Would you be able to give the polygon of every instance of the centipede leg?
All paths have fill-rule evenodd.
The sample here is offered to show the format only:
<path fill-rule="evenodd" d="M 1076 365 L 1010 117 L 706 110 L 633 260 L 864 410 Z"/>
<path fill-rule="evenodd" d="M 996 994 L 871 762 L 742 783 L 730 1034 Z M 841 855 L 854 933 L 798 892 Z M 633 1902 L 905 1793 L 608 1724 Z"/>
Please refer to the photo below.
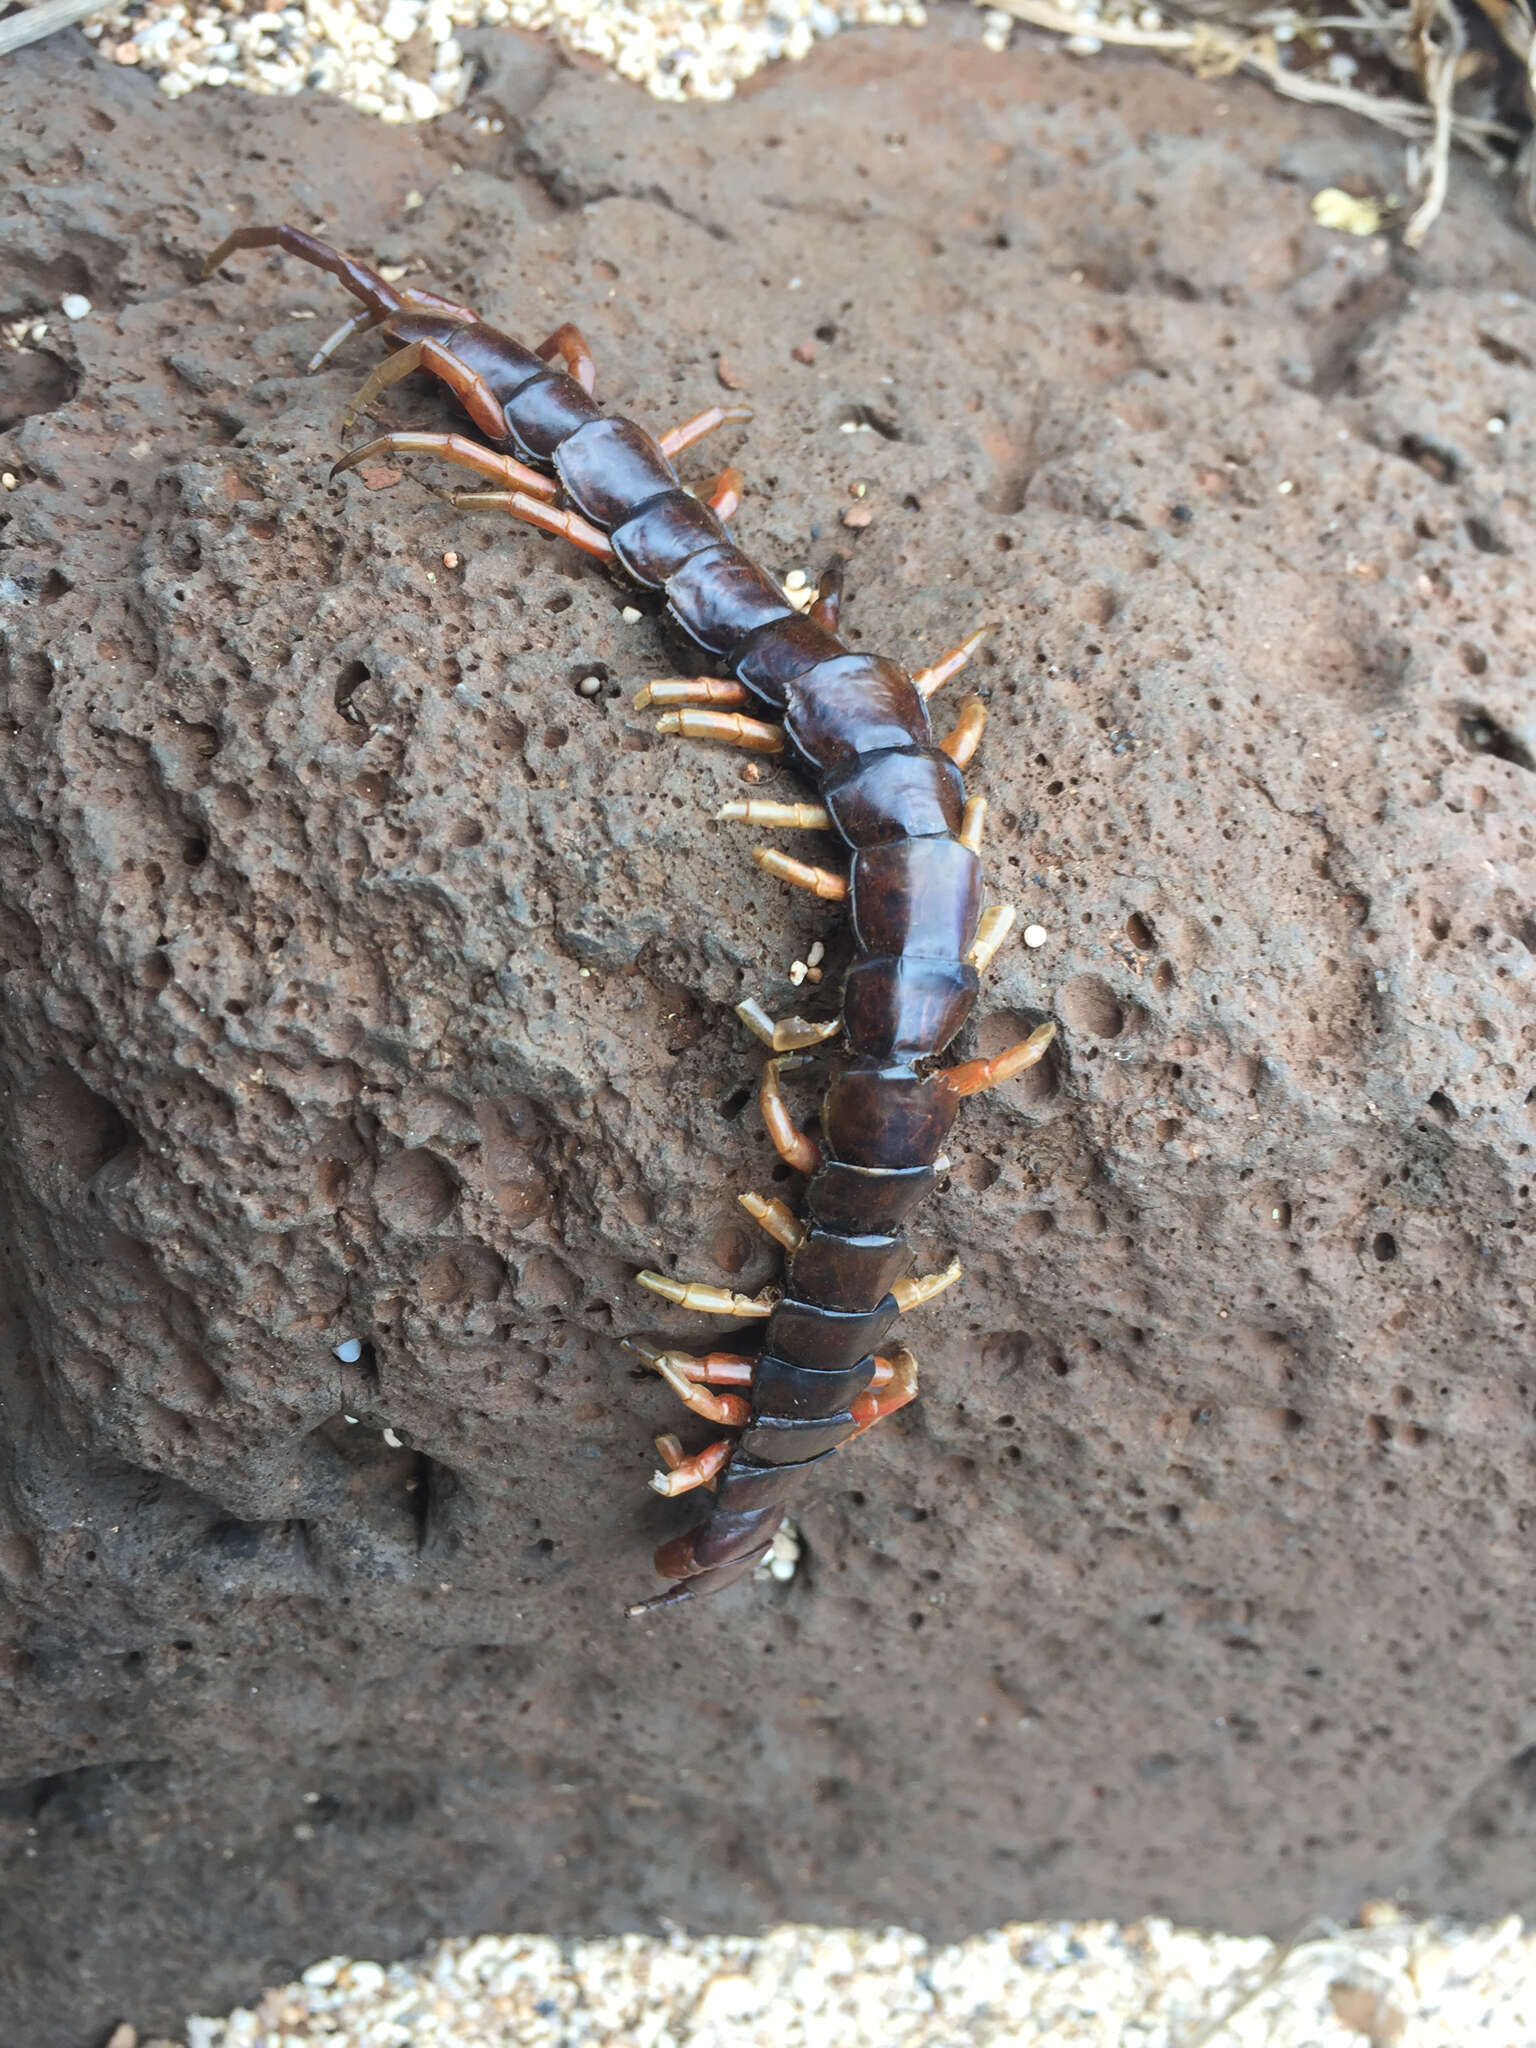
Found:
<path fill-rule="evenodd" d="M 681 1370 L 671 1353 L 659 1353 L 651 1362 L 660 1376 L 690 1411 L 715 1425 L 739 1429 L 751 1420 L 752 1404 L 750 1398 L 734 1393 L 712 1391 Z"/>
<path fill-rule="evenodd" d="M 512 517 L 569 541 L 585 553 L 604 561 L 611 560 L 613 552 L 606 536 L 575 512 L 555 507 L 519 492 L 469 492 L 442 492 L 449 503 L 462 510 L 500 510 Z"/>
<path fill-rule="evenodd" d="M 668 1276 L 645 1270 L 636 1275 L 637 1283 L 678 1306 L 698 1312 L 738 1318 L 767 1318 L 772 1312 L 774 1304 L 771 1300 L 748 1296 L 712 1283 L 675 1281 Z"/>
<path fill-rule="evenodd" d="M 799 1249 L 804 1242 L 807 1234 L 805 1226 L 781 1200 L 763 1196 L 755 1192 L 747 1192 L 737 1197 L 739 1203 L 764 1231 L 785 1249 L 792 1252 Z"/>
<path fill-rule="evenodd" d="M 831 816 L 824 806 L 802 803 L 787 803 L 763 799 L 751 799 L 727 802 L 715 814 L 716 822 L 744 822 L 755 825 L 784 827 L 801 830 L 827 831 L 831 829 Z"/>
<path fill-rule="evenodd" d="M 960 843 L 973 853 L 979 853 L 988 805 L 987 797 L 975 795 L 969 798 L 964 807 L 961 824 L 957 836 Z"/>
<path fill-rule="evenodd" d="M 659 444 L 664 455 L 671 459 L 724 424 L 744 424 L 754 418 L 753 409 L 745 406 L 723 406 L 716 404 L 707 408 L 686 422 L 676 426 L 660 437 Z"/>
<path fill-rule="evenodd" d="M 637 1339 L 623 1339 L 623 1347 L 634 1352 L 648 1365 L 657 1368 L 663 1359 L 686 1380 L 719 1389 L 750 1387 L 756 1360 L 751 1356 L 728 1352 L 712 1352 L 699 1356 L 649 1344 Z"/>
<path fill-rule="evenodd" d="M 751 850 L 751 858 L 764 872 L 828 901 L 845 901 L 848 894 L 847 878 L 815 865 L 801 862 L 771 847 L 756 847 Z"/>
<path fill-rule="evenodd" d="M 819 580 L 816 598 L 808 608 L 806 616 L 832 633 L 837 632 L 842 602 L 845 564 L 842 558 L 834 557 L 823 571 Z"/>
<path fill-rule="evenodd" d="M 651 1489 L 666 1497 L 675 1497 L 709 1484 L 715 1479 L 728 1461 L 733 1447 L 733 1438 L 721 1438 L 691 1456 L 685 1454 L 676 1436 L 665 1435 L 655 1438 L 656 1449 L 667 1469 L 657 1471 L 650 1482 Z"/>
<path fill-rule="evenodd" d="M 750 752 L 776 754 L 784 750 L 785 737 L 782 727 L 732 712 L 684 709 L 664 714 L 657 722 L 658 733 L 730 745 Z"/>
<path fill-rule="evenodd" d="M 957 1095 L 966 1096 L 986 1091 L 1031 1068 L 1043 1057 L 1055 1035 L 1056 1028 L 1054 1022 L 1047 1022 L 1036 1029 L 1028 1038 L 989 1058 L 974 1059 L 948 1070 L 945 1077 L 949 1087 Z"/>
<path fill-rule="evenodd" d="M 511 493 L 547 498 L 554 496 L 557 482 L 510 456 L 498 452 L 455 432 L 405 431 L 386 434 L 347 452 L 331 467 L 332 478 L 376 457 L 391 454 L 425 453 L 474 472 Z"/>
<path fill-rule="evenodd" d="M 967 765 L 978 749 L 987 718 L 987 707 L 981 699 L 973 695 L 964 700 L 953 728 L 939 743 L 940 748 L 962 769 Z"/>
<path fill-rule="evenodd" d="M 968 962 L 980 973 L 984 971 L 1006 938 L 1016 919 L 1016 909 L 1012 904 L 991 905 L 983 912 L 978 927 L 976 938 L 966 957 Z"/>
<path fill-rule="evenodd" d="M 703 676 L 692 678 L 661 679 L 643 686 L 634 699 L 634 707 L 639 710 L 665 705 L 703 705 L 719 707 L 738 707 L 750 701 L 750 695 L 743 685 L 731 679 Z"/>
<path fill-rule="evenodd" d="M 888 1366 L 888 1375 L 882 1384 L 878 1381 L 855 1400 L 850 1410 L 858 1426 L 846 1441 L 851 1442 L 877 1423 L 914 1401 L 918 1393 L 918 1366 L 915 1357 L 904 1346 L 893 1354 Z"/>
<path fill-rule="evenodd" d="M 981 626 L 955 647 L 949 650 L 936 662 L 914 672 L 912 682 L 922 696 L 928 697 L 963 668 L 984 639 L 995 629 L 991 622 Z"/>
<path fill-rule="evenodd" d="M 744 478 L 740 469 L 728 465 L 713 481 L 704 500 L 705 504 L 723 520 L 727 521 L 733 518 L 741 503 L 744 487 Z"/>
<path fill-rule="evenodd" d="M 941 1273 L 906 1277 L 892 1287 L 891 1292 L 899 1311 L 904 1313 L 927 1302 L 957 1282 L 963 1276 L 961 1262 L 955 1257 Z"/>
<path fill-rule="evenodd" d="M 797 1127 L 785 1101 L 780 1084 L 780 1071 L 787 1062 L 784 1058 L 774 1058 L 765 1062 L 760 1081 L 759 1106 L 767 1133 L 780 1157 L 790 1166 L 803 1173 L 814 1173 L 822 1162 L 822 1151 L 816 1141 Z"/>
<path fill-rule="evenodd" d="M 773 1021 L 754 997 L 736 1005 L 736 1013 L 758 1039 L 776 1053 L 796 1052 L 823 1043 L 842 1029 L 841 1019 L 814 1022 L 797 1016 Z"/>
<path fill-rule="evenodd" d="M 507 431 L 504 413 L 487 383 L 438 340 L 426 338 L 409 343 L 392 353 L 372 371 L 343 414 L 343 431 L 349 431 L 356 416 L 368 409 L 383 391 L 420 369 L 429 372 L 452 391 L 479 430 L 496 441 L 505 438 Z"/>
<path fill-rule="evenodd" d="M 578 328 L 573 323 L 564 323 L 534 349 L 541 359 L 548 361 L 559 355 L 567 371 L 590 397 L 596 389 L 596 365 L 591 350 Z"/>

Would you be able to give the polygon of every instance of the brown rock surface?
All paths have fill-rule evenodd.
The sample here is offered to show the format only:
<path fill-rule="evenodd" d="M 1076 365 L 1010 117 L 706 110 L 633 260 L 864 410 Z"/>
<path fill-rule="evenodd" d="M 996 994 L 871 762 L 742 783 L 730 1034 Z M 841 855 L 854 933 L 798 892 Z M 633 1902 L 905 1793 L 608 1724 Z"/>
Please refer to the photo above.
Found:
<path fill-rule="evenodd" d="M 982 50 L 959 12 L 922 33 L 852 36 L 721 108 L 668 109 L 502 37 L 477 101 L 507 132 L 390 130 L 324 105 L 159 99 L 63 39 L 0 69 L 0 315 L 49 320 L 40 353 L 0 352 L 13 429 L 0 443 L 0 809 L 7 1432 L 0 1500 L 5 2009 L 28 2048 L 70 2048 L 125 2011 L 151 2026 L 229 2003 L 332 1949 L 379 1955 L 445 1930 L 903 1920 L 940 1935 L 1040 1913 L 1143 1913 L 1272 1930 L 1401 1887 L 1448 1910 L 1532 1909 L 1528 1519 L 1536 1508 L 1532 1362 L 1532 583 L 1536 248 L 1467 172 L 1423 259 L 1314 228 L 1310 193 L 1353 172 L 1395 181 L 1396 148 L 1362 127 L 1144 64 Z M 617 1337 L 655 1323 L 631 1276 L 649 1261 L 755 1288 L 774 1271 L 733 1197 L 772 1178 L 734 1000 L 788 1001 L 787 964 L 836 919 L 766 883 L 711 814 L 738 764 L 657 744 L 629 694 L 676 658 L 593 567 L 502 522 L 326 473 L 367 347 L 310 381 L 301 363 L 345 306 L 329 280 L 263 255 L 201 284 L 195 262 L 236 220 L 290 216 L 382 261 L 413 260 L 525 337 L 578 318 L 613 406 L 663 424 L 712 400 L 722 355 L 759 415 L 717 453 L 749 468 L 741 534 L 780 572 L 851 547 L 851 616 L 870 641 L 915 662 L 987 617 L 989 873 L 1049 942 L 1000 956 L 979 1047 L 1052 1010 L 1064 1032 L 1049 1070 L 969 1109 L 926 1233 L 967 1260 L 966 1288 L 923 1313 L 924 1402 L 850 1454 L 804 1507 L 801 1576 L 638 1626 L 622 1615 L 672 1514 L 644 1491 L 669 1398 L 629 1373 Z M 434 393 L 392 393 L 391 421 L 446 422 Z"/>

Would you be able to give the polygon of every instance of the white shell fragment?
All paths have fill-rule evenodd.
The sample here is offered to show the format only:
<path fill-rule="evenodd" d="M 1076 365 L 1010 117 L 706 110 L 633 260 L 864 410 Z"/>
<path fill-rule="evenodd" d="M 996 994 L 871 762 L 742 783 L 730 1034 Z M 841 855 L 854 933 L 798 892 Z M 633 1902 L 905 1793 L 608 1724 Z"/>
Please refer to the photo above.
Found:
<path fill-rule="evenodd" d="M 385 1427 L 382 1432 L 383 1441 L 391 1448 L 403 1448 L 402 1440 L 397 1434 L 392 1427 Z"/>

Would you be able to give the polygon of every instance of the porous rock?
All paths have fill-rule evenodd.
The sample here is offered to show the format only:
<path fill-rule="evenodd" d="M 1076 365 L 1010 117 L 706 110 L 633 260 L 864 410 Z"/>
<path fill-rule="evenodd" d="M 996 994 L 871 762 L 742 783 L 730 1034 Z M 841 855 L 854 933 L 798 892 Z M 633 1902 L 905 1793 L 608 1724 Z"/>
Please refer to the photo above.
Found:
<path fill-rule="evenodd" d="M 944 1936 L 1027 1915 L 1146 1913 L 1272 1931 L 1400 1888 L 1472 1913 L 1536 1906 L 1517 1834 L 1532 1779 L 1526 1612 L 1531 1476 L 1532 509 L 1536 248 L 1468 171 L 1422 258 L 1315 227 L 1309 195 L 1341 179 L 1398 180 L 1396 146 L 1358 124 L 1138 62 L 984 50 L 958 11 L 923 32 L 852 36 L 721 108 L 669 109 L 504 37 L 464 118 L 403 132 L 316 103 L 158 102 L 148 84 L 58 39 L 0 71 L 0 311 L 48 333 L 2 353 L 0 874 L 6 1442 L 0 1469 L 7 2014 L 35 2048 L 223 2006 L 331 1951 L 387 1955 L 448 1929 L 901 1921 Z M 348 307 L 330 279 L 268 253 L 197 271 L 232 222 L 286 217 L 432 279 L 529 339 L 579 319 L 611 405 L 662 426 L 712 401 L 719 357 L 758 415 L 688 461 L 748 468 L 741 535 L 780 574 L 850 548 L 850 618 L 865 640 L 916 664 L 985 619 L 987 872 L 1047 943 L 1001 954 L 969 1046 L 991 1052 L 1051 1013 L 1062 1033 L 1045 1066 L 968 1109 L 923 1228 L 925 1261 L 962 1251 L 966 1283 L 913 1319 L 924 1400 L 836 1462 L 802 1505 L 799 1573 L 642 1625 L 624 1618 L 676 1513 L 644 1490 L 671 1398 L 617 1347 L 635 1329 L 697 1338 L 634 1289 L 644 1263 L 755 1289 L 776 1270 L 734 1196 L 775 1182 L 734 1002 L 800 1003 L 785 970 L 838 918 L 765 880 L 711 811 L 743 786 L 735 757 L 659 744 L 631 692 L 677 665 L 657 621 L 566 548 L 428 495 L 419 461 L 327 481 L 366 344 L 306 380 L 305 359 Z M 437 393 L 412 382 L 383 402 L 389 422 L 449 425 Z"/>

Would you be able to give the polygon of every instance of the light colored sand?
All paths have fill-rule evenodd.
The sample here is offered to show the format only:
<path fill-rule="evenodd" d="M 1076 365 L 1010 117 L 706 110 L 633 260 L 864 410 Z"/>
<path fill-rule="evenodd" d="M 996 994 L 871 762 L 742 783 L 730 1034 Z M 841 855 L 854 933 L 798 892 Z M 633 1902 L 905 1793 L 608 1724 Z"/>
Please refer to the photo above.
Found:
<path fill-rule="evenodd" d="M 757 1939 L 672 1936 L 565 1942 L 517 1934 L 445 1942 L 413 1962 L 388 1966 L 332 1957 L 245 2011 L 187 2022 L 185 2048 L 549 2048 L 917 2048 L 1205 2048 L 1453 2048 L 1528 2048 L 1536 2039 L 1536 1941 L 1515 1918 L 1482 1930 L 1401 1918 L 1391 1906 L 1377 1906 L 1353 1929 L 1315 1928 L 1283 1950 L 1266 1940 L 1192 1934 L 1163 1922 L 1020 1924 L 942 1948 L 900 1929 L 875 1934 L 784 1925 Z M 171 2043 L 140 2043 L 125 2024 L 111 2048 L 171 2048 Z"/>

